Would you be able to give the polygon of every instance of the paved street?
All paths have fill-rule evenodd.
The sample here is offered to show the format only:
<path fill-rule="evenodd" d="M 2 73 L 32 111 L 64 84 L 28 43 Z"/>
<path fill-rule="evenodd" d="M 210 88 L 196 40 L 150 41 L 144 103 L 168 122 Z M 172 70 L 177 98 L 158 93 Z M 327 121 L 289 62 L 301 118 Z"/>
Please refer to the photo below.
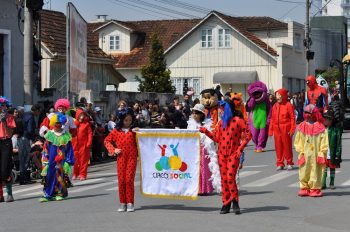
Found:
<path fill-rule="evenodd" d="M 350 193 L 350 133 L 344 133 L 343 138 L 343 160 L 342 167 L 336 175 L 336 190 L 324 190 L 324 197 L 318 199 L 297 197 L 297 170 L 290 171 L 276 172 L 274 164 L 274 153 L 272 139 L 268 145 L 268 152 L 261 154 L 256 154 L 252 152 L 253 147 L 249 146 L 247 150 L 245 167 L 241 172 L 241 193 L 240 204 L 242 211 L 242 215 L 237 216 L 232 213 L 225 215 L 218 215 L 221 204 L 219 195 L 201 197 L 196 201 L 179 201 L 163 199 L 142 198 L 139 191 L 140 181 L 138 172 L 135 182 L 136 190 L 136 213 L 117 213 L 117 181 L 114 162 L 95 165 L 89 168 L 89 179 L 83 182 L 77 181 L 74 188 L 69 189 L 69 198 L 61 202 L 38 203 L 42 187 L 38 184 L 23 186 L 15 185 L 13 193 L 16 200 L 14 203 L 0 203 L 0 232 L 6 232 L 33 231 L 37 232 L 46 231 L 126 231 L 160 231 L 270 231 L 306 231 L 310 232 L 349 231 L 350 225 L 349 217 Z"/>

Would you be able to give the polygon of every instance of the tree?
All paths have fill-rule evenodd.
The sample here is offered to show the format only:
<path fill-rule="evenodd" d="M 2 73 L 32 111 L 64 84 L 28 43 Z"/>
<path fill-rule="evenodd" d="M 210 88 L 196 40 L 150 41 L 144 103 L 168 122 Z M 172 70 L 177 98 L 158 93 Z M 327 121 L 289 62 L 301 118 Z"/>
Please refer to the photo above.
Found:
<path fill-rule="evenodd" d="M 328 82 L 329 87 L 334 88 L 335 86 L 335 81 L 339 81 L 340 80 L 340 76 L 341 74 L 338 68 L 334 66 L 334 67 L 329 68 L 324 72 L 321 73 L 322 77 Z"/>
<path fill-rule="evenodd" d="M 170 77 L 171 72 L 166 66 L 166 60 L 165 60 L 163 47 L 157 33 L 153 33 L 151 40 L 151 50 L 149 54 L 149 63 L 141 68 L 141 72 L 142 78 L 137 77 L 136 75 L 136 79 L 139 83 L 138 90 L 142 92 L 148 92 L 169 93 L 175 93 L 175 88 L 172 84 Z"/>

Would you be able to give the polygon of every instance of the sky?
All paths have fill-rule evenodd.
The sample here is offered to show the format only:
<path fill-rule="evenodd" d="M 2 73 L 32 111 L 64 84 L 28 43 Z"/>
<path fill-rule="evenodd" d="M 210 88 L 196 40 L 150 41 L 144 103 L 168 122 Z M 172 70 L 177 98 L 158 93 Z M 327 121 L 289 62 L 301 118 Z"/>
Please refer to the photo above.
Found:
<path fill-rule="evenodd" d="M 215 0 L 71 0 L 82 16 L 88 21 L 92 21 L 96 19 L 96 15 L 100 14 L 104 14 L 108 15 L 108 19 L 115 19 L 125 21 L 157 19 L 191 18 L 198 17 L 203 18 L 206 14 L 206 10 L 216 10 L 229 15 L 236 16 L 269 16 L 279 20 L 292 20 L 301 23 L 305 23 L 305 0 Z M 66 13 L 66 8 L 67 0 L 44 0 L 45 4 L 44 8 Z M 313 16 L 317 10 L 315 6 L 318 0 L 313 0 L 314 4 L 311 10 L 310 16 Z M 181 5 L 182 7 L 177 7 Z"/>

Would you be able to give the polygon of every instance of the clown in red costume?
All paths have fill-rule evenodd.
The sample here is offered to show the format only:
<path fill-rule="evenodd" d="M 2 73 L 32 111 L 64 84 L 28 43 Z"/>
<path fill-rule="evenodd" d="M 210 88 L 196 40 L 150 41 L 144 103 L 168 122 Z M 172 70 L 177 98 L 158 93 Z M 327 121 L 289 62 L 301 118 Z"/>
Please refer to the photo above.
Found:
<path fill-rule="evenodd" d="M 236 181 L 236 174 L 240 161 L 240 157 L 243 151 L 243 150 L 250 140 L 252 136 L 247 127 L 247 125 L 243 118 L 237 116 L 238 114 L 232 101 L 228 99 L 227 100 L 219 102 L 221 114 L 221 119 L 218 123 L 213 131 L 211 132 L 204 127 L 200 127 L 200 132 L 204 133 L 211 139 L 218 144 L 218 161 L 221 175 L 222 195 L 223 206 L 219 214 L 225 214 L 230 212 L 231 202 L 233 205 L 233 210 L 235 214 L 240 214 L 240 209 L 238 203 L 238 191 Z"/>
<path fill-rule="evenodd" d="M 293 161 L 292 142 L 292 138 L 295 132 L 296 126 L 296 121 L 295 116 L 294 109 L 291 103 L 287 99 L 287 89 L 281 89 L 276 91 L 275 95 L 277 100 L 272 109 L 272 113 L 269 130 L 269 136 L 274 136 L 275 145 L 276 153 L 276 160 L 277 170 L 283 170 L 285 165 L 284 163 L 285 159 L 287 163 L 287 169 L 292 170 L 294 165 Z"/>
<path fill-rule="evenodd" d="M 58 99 L 55 104 L 54 107 L 57 112 L 64 114 L 66 114 L 67 110 L 70 108 L 70 104 L 69 100 L 65 99 Z M 41 137 L 44 137 L 45 133 L 49 130 L 54 128 L 50 128 L 50 120 L 53 115 L 55 115 L 55 113 L 50 113 L 43 121 L 41 125 L 40 124 L 40 129 L 39 133 Z M 68 131 L 73 137 L 76 136 L 76 127 L 74 123 L 74 119 L 71 117 L 67 115 L 67 122 L 62 127 L 64 131 Z"/>
<path fill-rule="evenodd" d="M 308 88 L 306 96 L 305 106 L 311 104 L 315 105 L 320 111 L 321 113 L 325 107 L 328 107 L 328 93 L 326 89 L 318 85 L 318 84 L 315 77 L 311 75 L 306 78 L 306 81 Z"/>
<path fill-rule="evenodd" d="M 90 150 L 92 143 L 92 131 L 88 116 L 83 110 L 77 109 L 75 124 L 77 128 L 77 136 L 73 138 L 72 143 L 73 141 L 74 154 L 75 160 L 73 178 L 74 181 L 77 177 L 82 181 L 87 178 L 87 173 L 88 165 L 90 158 Z"/>

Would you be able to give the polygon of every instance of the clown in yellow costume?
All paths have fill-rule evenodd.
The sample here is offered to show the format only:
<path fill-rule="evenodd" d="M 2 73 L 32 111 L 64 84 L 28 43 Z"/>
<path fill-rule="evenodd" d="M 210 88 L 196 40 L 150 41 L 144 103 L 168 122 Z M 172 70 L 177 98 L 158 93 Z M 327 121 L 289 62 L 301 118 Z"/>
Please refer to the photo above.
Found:
<path fill-rule="evenodd" d="M 296 150 L 298 153 L 299 177 L 300 189 L 298 195 L 301 196 L 322 197 L 321 186 L 322 188 L 322 177 L 326 162 L 328 147 L 328 136 L 327 131 L 322 122 L 323 119 L 319 111 L 315 106 L 310 104 L 304 108 L 304 117 L 305 121 L 298 126 L 294 145 Z"/>

